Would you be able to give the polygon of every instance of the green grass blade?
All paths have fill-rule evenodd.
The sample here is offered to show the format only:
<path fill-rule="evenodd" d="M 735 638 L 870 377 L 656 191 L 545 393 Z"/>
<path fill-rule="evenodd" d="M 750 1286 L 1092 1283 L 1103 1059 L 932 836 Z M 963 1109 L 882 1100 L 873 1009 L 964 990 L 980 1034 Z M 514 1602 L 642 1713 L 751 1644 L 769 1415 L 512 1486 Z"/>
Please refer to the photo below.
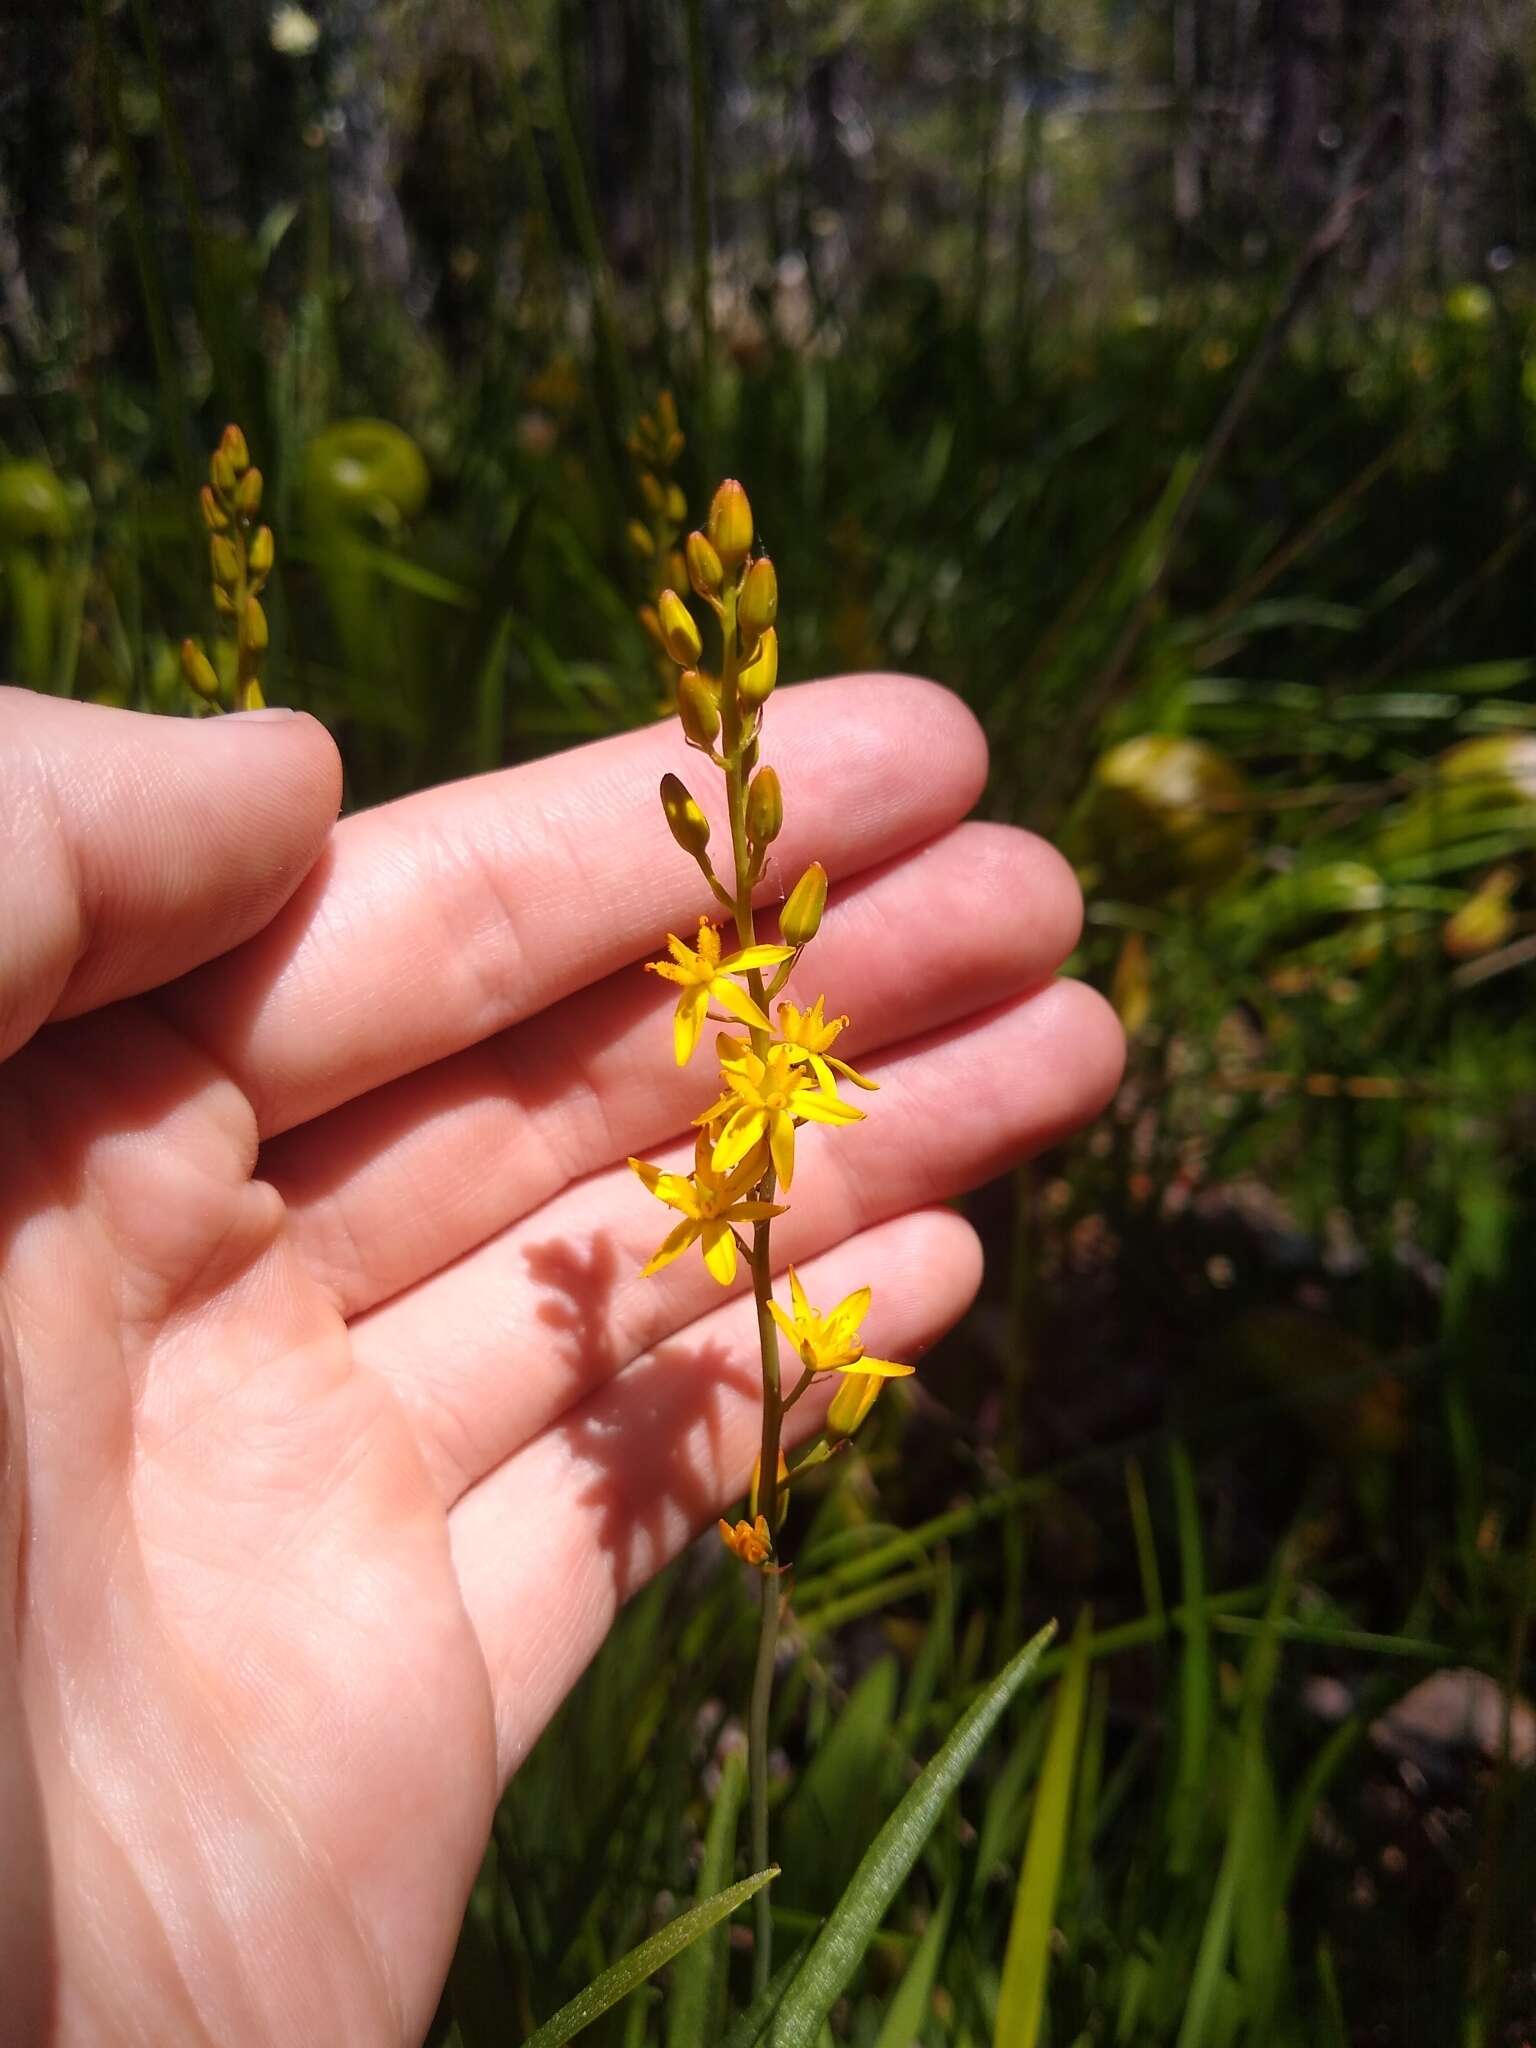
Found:
<path fill-rule="evenodd" d="M 667 2048 L 695 2048 L 718 2033 L 721 2001 L 728 1961 L 728 1933 L 723 1925 L 712 1930 L 679 1957 L 667 2008 Z M 709 1816 L 696 1893 L 701 1903 L 718 1894 L 730 1875 L 746 1776 L 743 1752 L 734 1749 L 726 1756 L 719 1787 Z"/>
<path fill-rule="evenodd" d="M 943 1810 L 1011 1699 L 1031 1676 L 1056 1631 L 1051 1623 L 1022 1649 L 964 1715 L 950 1737 L 912 1785 L 869 1849 L 786 1995 L 769 2035 L 774 2048 L 811 2048 L 828 2013 L 851 1978 L 895 1893 L 906 1877 Z"/>
<path fill-rule="evenodd" d="M 1205 1606 L 1205 1568 L 1193 1469 L 1184 1443 L 1175 1440 L 1170 1453 L 1182 1578 L 1184 1647 L 1180 1665 L 1178 1766 L 1169 1812 L 1169 1868 L 1175 1875 L 1186 1874 L 1193 1868 L 1208 1775 L 1214 1681 L 1208 1617 Z"/>
<path fill-rule="evenodd" d="M 1051 1732 L 1038 1786 L 1004 1962 L 994 2039 L 995 2048 L 1034 2048 L 1043 2018 L 1052 1929 L 1062 1875 L 1073 1789 L 1086 1702 L 1092 1613 L 1085 1608 L 1075 1629 L 1064 1676 L 1058 1689 Z"/>
<path fill-rule="evenodd" d="M 925 1929 L 911 1961 L 888 2007 L 872 2048 L 910 2048 L 917 2041 L 930 2004 L 934 1982 L 947 1935 L 954 1902 L 954 1888 L 949 1889 Z"/>
<path fill-rule="evenodd" d="M 524 2048 L 560 2048 L 619 2002 L 652 1974 L 729 1916 L 778 1875 L 778 1866 L 771 1866 L 681 1914 L 602 1973 L 525 2041 Z"/>
<path fill-rule="evenodd" d="M 778 1965 L 763 1991 L 746 2010 L 739 2014 L 719 2043 L 719 2048 L 755 2048 L 763 2039 L 785 1993 L 805 1958 L 810 1943 L 807 1937 Z"/>

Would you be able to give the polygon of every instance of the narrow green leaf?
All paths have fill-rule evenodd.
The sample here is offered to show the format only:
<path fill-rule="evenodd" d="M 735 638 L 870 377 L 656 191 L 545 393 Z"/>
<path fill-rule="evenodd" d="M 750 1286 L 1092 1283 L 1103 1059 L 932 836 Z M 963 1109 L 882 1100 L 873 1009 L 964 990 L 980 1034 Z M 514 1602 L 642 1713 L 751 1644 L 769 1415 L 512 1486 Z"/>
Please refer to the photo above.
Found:
<path fill-rule="evenodd" d="M 1175 1875 L 1188 1873 L 1193 1867 L 1209 1767 L 1209 1751 L 1214 1688 L 1209 1619 L 1205 1606 L 1205 1570 L 1193 1469 L 1184 1444 L 1176 1439 L 1170 1451 L 1182 1579 L 1184 1648 L 1180 1664 L 1179 1750 L 1176 1779 L 1169 1807 L 1170 1869 Z"/>
<path fill-rule="evenodd" d="M 1035 2048 L 1044 2012 L 1051 1935 L 1062 1873 L 1074 1781 L 1086 1700 L 1091 1640 L 1091 1611 L 1085 1608 L 1079 1618 L 1056 1700 L 1049 1741 L 1037 1791 L 1004 1962 L 994 2038 L 995 2048 Z"/>
<path fill-rule="evenodd" d="M 728 1958 L 728 1932 L 722 1924 L 697 1942 L 677 1962 L 668 2006 L 666 2038 L 669 2048 L 693 2048 L 717 2036 Z M 698 1877 L 697 1896 L 701 1904 L 719 1892 L 730 1875 L 746 1778 L 745 1759 L 740 1749 L 727 1753 L 709 1820 Z"/>
<path fill-rule="evenodd" d="M 763 1992 L 735 2020 L 719 2043 L 719 2048 L 755 2048 L 762 2041 L 783 1997 L 805 1958 L 809 1945 L 808 1938 L 800 1941 L 791 1953 L 776 1968 Z"/>
<path fill-rule="evenodd" d="M 927 2017 L 936 1973 L 944 1947 L 954 1903 L 954 1887 L 950 1887 L 929 1922 L 901 1982 L 886 2009 L 881 2028 L 871 2048 L 912 2048 Z"/>
<path fill-rule="evenodd" d="M 739 1908 L 779 1874 L 778 1866 L 773 1865 L 680 1915 L 603 1972 L 529 2037 L 523 2048 L 560 2048 L 696 1940 Z"/>
<path fill-rule="evenodd" d="M 1012 1698 L 1032 1674 L 1055 1633 L 1054 1622 L 1038 1633 L 1011 1661 L 971 1707 L 905 1795 L 868 1850 L 783 2001 L 768 2037 L 775 2048 L 812 2048 L 823 2021 L 858 1966 L 884 1914 L 948 1802 Z"/>

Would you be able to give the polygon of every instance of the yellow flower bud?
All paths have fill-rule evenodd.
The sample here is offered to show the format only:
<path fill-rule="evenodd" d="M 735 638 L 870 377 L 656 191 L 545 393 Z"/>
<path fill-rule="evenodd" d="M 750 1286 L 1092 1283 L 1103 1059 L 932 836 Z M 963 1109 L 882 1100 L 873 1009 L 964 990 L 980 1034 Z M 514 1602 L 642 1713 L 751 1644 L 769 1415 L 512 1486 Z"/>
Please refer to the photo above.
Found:
<path fill-rule="evenodd" d="M 626 527 L 626 536 L 635 554 L 643 559 L 653 558 L 655 551 L 655 542 L 650 530 L 644 523 L 638 520 L 630 520 Z"/>
<path fill-rule="evenodd" d="M 261 505 L 263 481 L 259 468 L 249 467 L 241 477 L 236 492 L 235 507 L 238 514 L 247 519 L 254 518 Z"/>
<path fill-rule="evenodd" d="M 688 536 L 686 544 L 686 559 L 689 576 L 694 589 L 702 598 L 712 598 L 719 593 L 723 580 L 723 571 L 719 556 L 703 531 L 695 531 Z"/>
<path fill-rule="evenodd" d="M 718 1524 L 722 1539 L 728 1549 L 743 1562 L 753 1567 L 762 1567 L 772 1554 L 772 1539 L 765 1519 L 759 1514 L 754 1524 L 742 1519 L 733 1527 L 723 1519 Z"/>
<path fill-rule="evenodd" d="M 240 711 L 257 710 L 265 707 L 266 701 L 258 679 L 251 677 L 237 687 L 235 708 Z"/>
<path fill-rule="evenodd" d="M 242 475 L 249 465 L 250 460 L 248 448 L 244 434 L 238 425 L 231 423 L 224 429 L 219 446 L 220 452 L 226 456 L 236 476 Z"/>
<path fill-rule="evenodd" d="M 204 484 L 200 492 L 200 508 L 205 525 L 212 532 L 226 531 L 230 523 L 227 515 L 220 506 L 211 486 Z"/>
<path fill-rule="evenodd" d="M 639 607 L 637 615 L 640 623 L 650 639 L 660 648 L 665 648 L 665 640 L 656 608 L 648 603 Z"/>
<path fill-rule="evenodd" d="M 783 943 L 799 948 L 811 942 L 818 931 L 826 905 L 828 882 L 826 871 L 820 863 L 812 863 L 800 878 L 780 912 L 780 932 Z"/>
<path fill-rule="evenodd" d="M 664 511 L 667 518 L 675 525 L 680 525 L 686 517 L 687 507 L 685 494 L 678 485 L 672 484 L 667 487 L 664 497 Z"/>
<path fill-rule="evenodd" d="M 1446 922 L 1441 937 L 1446 952 L 1454 959 L 1468 959 L 1491 951 L 1507 942 L 1515 927 L 1515 916 L 1510 901 L 1520 882 L 1519 869 L 1506 865 L 1494 869 Z"/>
<path fill-rule="evenodd" d="M 726 571 L 733 571 L 738 568 L 750 550 L 754 532 L 753 516 L 747 494 L 736 479 L 725 479 L 715 493 L 707 520 L 707 535 Z"/>
<path fill-rule="evenodd" d="M 776 575 L 771 560 L 765 555 L 753 563 L 745 578 L 738 603 L 738 623 L 744 639 L 750 643 L 755 641 L 774 624 L 777 612 L 778 594 Z"/>
<path fill-rule="evenodd" d="M 225 535 L 215 534 L 210 537 L 210 556 L 212 576 L 215 584 L 225 589 L 233 589 L 239 581 L 240 571 L 239 555 L 234 542 Z"/>
<path fill-rule="evenodd" d="M 663 487 L 655 475 L 648 470 L 640 472 L 638 481 L 641 494 L 647 509 L 653 513 L 659 514 L 664 510 L 665 494 Z"/>
<path fill-rule="evenodd" d="M 755 846 L 766 846 L 778 836 L 783 824 L 783 800 L 779 779 L 772 766 L 763 766 L 754 777 L 748 792 L 746 811 L 746 826 L 749 839 Z"/>
<path fill-rule="evenodd" d="M 739 694 L 744 704 L 754 709 L 764 703 L 776 684 L 778 669 L 778 649 L 776 629 L 770 627 L 762 636 L 752 660 L 738 674 Z"/>
<path fill-rule="evenodd" d="M 659 601 L 658 614 L 663 642 L 669 654 L 682 668 L 697 667 L 702 651 L 702 642 L 697 626 L 683 601 L 674 590 L 662 591 Z"/>
<path fill-rule="evenodd" d="M 240 633 L 241 644 L 251 651 L 260 652 L 266 649 L 269 640 L 268 625 L 264 611 L 258 599 L 254 597 L 248 597 L 241 620 Z"/>
<path fill-rule="evenodd" d="M 236 610 L 235 601 L 230 592 L 220 586 L 215 585 L 212 592 L 214 608 L 223 617 L 234 617 Z"/>
<path fill-rule="evenodd" d="M 684 554 L 674 547 L 668 551 L 665 560 L 665 580 L 671 587 L 680 591 L 690 581 Z"/>
<path fill-rule="evenodd" d="M 674 838 L 683 849 L 698 858 L 704 854 L 710 835 L 710 826 L 701 808 L 681 780 L 671 773 L 663 776 L 660 787 L 661 802 L 668 825 Z"/>
<path fill-rule="evenodd" d="M 839 1383 L 828 1408 L 826 1422 L 828 1433 L 833 1438 L 844 1439 L 852 1436 L 869 1413 L 884 1384 L 882 1377 L 874 1374 L 850 1373 L 839 1375 Z"/>
<path fill-rule="evenodd" d="M 273 565 L 275 550 L 272 529 L 263 524 L 251 538 L 248 549 L 248 566 L 252 575 L 262 577 L 269 573 Z"/>
<path fill-rule="evenodd" d="M 180 656 L 182 671 L 189 686 L 200 696 L 209 701 L 216 701 L 219 694 L 219 684 L 217 674 L 205 653 L 192 639 L 188 638 L 181 643 Z"/>
<path fill-rule="evenodd" d="M 210 478 L 214 492 L 222 499 L 230 499 L 236 487 L 237 475 L 233 462 L 222 444 L 214 452 L 210 460 Z"/>
<path fill-rule="evenodd" d="M 680 676 L 677 687 L 677 697 L 680 721 L 686 736 L 696 746 L 708 748 L 719 733 L 721 721 L 717 698 L 711 683 L 696 670 L 689 669 Z"/>

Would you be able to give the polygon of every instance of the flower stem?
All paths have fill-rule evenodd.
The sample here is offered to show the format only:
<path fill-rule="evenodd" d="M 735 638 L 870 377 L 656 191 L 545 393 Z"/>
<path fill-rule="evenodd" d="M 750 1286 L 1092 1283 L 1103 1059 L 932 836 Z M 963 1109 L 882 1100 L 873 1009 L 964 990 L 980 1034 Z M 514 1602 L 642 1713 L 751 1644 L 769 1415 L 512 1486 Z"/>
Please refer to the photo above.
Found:
<path fill-rule="evenodd" d="M 744 949 L 755 945 L 751 854 L 746 827 L 749 744 L 737 697 L 739 652 L 734 592 L 727 593 L 722 610 L 722 738 L 735 880 L 734 914 L 738 943 Z M 763 1400 L 757 1507 L 775 1534 L 778 1520 L 778 1470 L 783 1412 L 777 1328 L 768 1307 L 772 1295 L 771 1222 L 765 1219 L 753 1225 L 751 1267 L 760 1346 Z M 778 1574 L 769 1569 L 761 1574 L 761 1622 L 749 1713 L 749 1795 L 752 1868 L 759 1871 L 768 1865 L 768 1748 L 770 1707 L 781 1602 Z M 765 1988 L 771 1972 L 772 1934 L 771 1909 L 766 1888 L 755 1901 L 754 1991 Z M 761 1008 L 767 1000 L 761 974 L 753 969 L 746 977 L 751 995 Z M 763 1058 L 768 1050 L 768 1034 L 755 1026 L 750 1033 L 754 1052 Z M 772 1201 L 775 1177 L 770 1167 L 761 1186 L 761 1199 Z"/>

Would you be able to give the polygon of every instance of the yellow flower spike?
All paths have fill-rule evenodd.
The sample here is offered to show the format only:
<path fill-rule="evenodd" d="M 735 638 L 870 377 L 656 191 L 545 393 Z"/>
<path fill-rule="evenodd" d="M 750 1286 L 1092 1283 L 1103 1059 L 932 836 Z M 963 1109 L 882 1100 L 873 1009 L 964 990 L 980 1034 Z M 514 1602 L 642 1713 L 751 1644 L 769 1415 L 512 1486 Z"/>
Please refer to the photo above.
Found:
<path fill-rule="evenodd" d="M 788 1049 L 792 1061 L 807 1064 L 825 1092 L 835 1093 L 834 1071 L 860 1088 L 874 1093 L 880 1085 L 860 1074 L 843 1060 L 831 1055 L 828 1050 L 849 1023 L 847 1015 L 828 1020 L 824 1016 L 824 996 L 818 995 L 810 1007 L 803 1010 L 787 1001 L 778 1005 L 779 1039 Z"/>
<path fill-rule="evenodd" d="M 871 1376 L 881 1379 L 909 1376 L 916 1370 L 912 1366 L 868 1356 L 857 1333 L 871 1305 L 871 1292 L 868 1286 L 857 1290 L 824 1315 L 811 1307 L 794 1266 L 788 1268 L 793 1312 L 787 1313 L 777 1301 L 769 1301 L 770 1311 L 803 1366 L 812 1373 L 833 1372 Z"/>
<path fill-rule="evenodd" d="M 733 1527 L 722 1518 L 718 1525 L 722 1539 L 727 1549 L 744 1563 L 753 1568 L 762 1568 L 772 1555 L 772 1540 L 765 1518 L 759 1515 L 753 1524 L 741 1519 Z"/>
<path fill-rule="evenodd" d="M 695 1148 L 695 1166 L 692 1175 L 672 1174 L 633 1157 L 627 1162 L 650 1193 L 683 1216 L 683 1222 L 674 1227 L 641 1271 L 645 1278 L 664 1268 L 698 1240 L 708 1272 L 723 1286 L 730 1286 L 736 1277 L 737 1251 L 734 1226 L 768 1220 L 785 1212 L 782 1206 L 752 1198 L 758 1175 L 749 1169 L 726 1175 L 714 1170 L 707 1134 L 701 1132 Z"/>
<path fill-rule="evenodd" d="M 700 597 L 713 601 L 722 589 L 724 571 L 719 556 L 706 535 L 701 531 L 694 531 L 688 535 L 685 551 L 687 567 L 693 587 Z"/>
<path fill-rule="evenodd" d="M 668 589 L 660 593 L 657 611 L 663 643 L 673 659 L 684 669 L 696 668 L 702 653 L 702 641 L 696 624 L 680 596 L 674 590 Z"/>
<path fill-rule="evenodd" d="M 696 747 L 708 750 L 721 730 L 721 716 L 717 695 L 709 679 L 696 670 L 685 670 L 678 679 L 677 698 L 679 716 L 686 738 Z"/>
<path fill-rule="evenodd" d="M 818 861 L 807 868 L 781 909 L 779 922 L 781 936 L 787 945 L 798 950 L 815 938 L 825 910 L 828 882 L 826 870 Z"/>
<path fill-rule="evenodd" d="M 775 770 L 769 765 L 758 770 L 749 787 L 746 810 L 746 827 L 749 840 L 756 847 L 769 845 L 778 835 L 782 828 L 784 812 L 781 786 Z"/>
<path fill-rule="evenodd" d="M 715 1172 L 730 1172 L 752 1161 L 761 1170 L 765 1150 L 784 1191 L 791 1187 L 795 1163 L 794 1136 L 796 1121 L 843 1125 L 862 1120 L 864 1113 L 822 1089 L 813 1075 L 794 1062 L 788 1048 L 774 1044 L 765 1059 L 747 1049 L 740 1060 L 721 1064 L 728 1091 L 695 1121 L 705 1126 L 725 1118 L 711 1156 Z"/>
<path fill-rule="evenodd" d="M 778 646 L 776 630 L 771 627 L 763 633 L 753 657 L 738 673 L 738 692 L 743 704 L 750 709 L 757 709 L 765 702 L 775 687 L 778 673 Z"/>
<path fill-rule="evenodd" d="M 868 1415 L 886 1382 L 880 1375 L 849 1370 L 842 1376 L 829 1404 L 826 1419 L 827 1434 L 834 1439 L 851 1438 Z"/>
<path fill-rule="evenodd" d="M 778 604 L 778 590 L 775 570 L 770 558 L 763 556 L 753 562 L 744 579 L 738 603 L 738 623 L 747 643 L 755 643 L 775 622 Z"/>
<path fill-rule="evenodd" d="M 676 842 L 696 858 L 702 858 L 709 842 L 710 826 L 701 808 L 681 780 L 673 774 L 663 775 L 660 787 L 660 797 L 666 820 Z"/>
<path fill-rule="evenodd" d="M 701 919 L 697 951 L 691 949 L 673 934 L 667 938 L 671 961 L 647 963 L 647 970 L 681 987 L 674 1020 L 674 1048 L 678 1066 L 685 1065 L 696 1048 L 711 998 L 749 1027 L 772 1032 L 771 1023 L 752 997 L 729 977 L 779 964 L 791 954 L 786 946 L 754 945 L 722 960 L 720 935 L 707 918 Z"/>

